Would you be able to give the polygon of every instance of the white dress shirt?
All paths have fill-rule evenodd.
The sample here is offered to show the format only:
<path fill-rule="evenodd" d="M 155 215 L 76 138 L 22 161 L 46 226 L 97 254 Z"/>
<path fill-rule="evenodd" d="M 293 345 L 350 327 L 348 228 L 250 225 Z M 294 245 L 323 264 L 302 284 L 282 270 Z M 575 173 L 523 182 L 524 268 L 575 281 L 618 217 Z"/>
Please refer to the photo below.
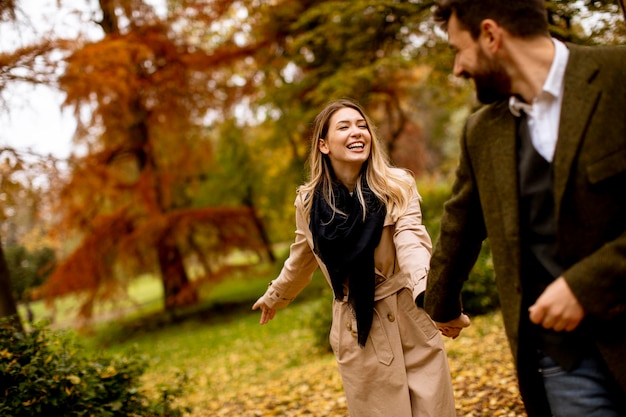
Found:
<path fill-rule="evenodd" d="M 545 158 L 548 162 L 552 162 L 558 136 L 564 85 L 564 77 L 569 55 L 569 51 L 563 43 L 553 38 L 555 49 L 555 55 L 549 73 L 539 94 L 529 103 L 522 102 L 517 96 L 511 96 L 509 100 L 509 107 L 514 116 L 519 116 L 522 109 L 527 117 L 531 140 L 537 152 Z"/>

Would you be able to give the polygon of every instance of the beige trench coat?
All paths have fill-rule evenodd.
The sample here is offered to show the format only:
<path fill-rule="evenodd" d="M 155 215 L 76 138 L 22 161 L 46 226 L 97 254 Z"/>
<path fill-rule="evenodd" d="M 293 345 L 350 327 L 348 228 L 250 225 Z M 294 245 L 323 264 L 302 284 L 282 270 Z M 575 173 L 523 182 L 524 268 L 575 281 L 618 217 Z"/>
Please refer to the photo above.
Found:
<path fill-rule="evenodd" d="M 414 185 L 409 208 L 406 213 L 395 220 L 387 215 L 380 243 L 375 252 L 376 279 L 375 316 L 365 348 L 360 348 L 357 342 L 356 320 L 346 300 L 334 300 L 330 342 L 338 363 L 351 417 L 451 417 L 456 415 L 450 374 L 442 338 L 433 322 L 423 309 L 417 307 L 414 301 L 425 289 L 432 242 L 422 222 L 418 191 Z M 296 237 L 279 277 L 273 281 L 263 297 L 269 307 L 279 309 L 290 303 L 311 280 L 313 272 L 319 266 L 330 284 L 330 279 L 324 264 L 313 252 L 312 236 L 302 210 L 302 196 L 296 197 Z"/>

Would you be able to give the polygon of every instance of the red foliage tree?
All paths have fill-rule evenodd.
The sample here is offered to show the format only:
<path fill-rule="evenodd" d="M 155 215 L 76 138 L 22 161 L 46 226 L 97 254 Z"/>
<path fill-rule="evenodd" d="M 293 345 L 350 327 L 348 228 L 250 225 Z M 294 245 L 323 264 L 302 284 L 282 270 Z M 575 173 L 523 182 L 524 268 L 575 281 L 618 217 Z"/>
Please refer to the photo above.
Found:
<path fill-rule="evenodd" d="M 58 212 L 60 216 L 59 231 L 80 230 L 80 243 L 51 276 L 44 289 L 48 298 L 75 291 L 88 294 L 81 308 L 82 315 L 90 316 L 95 300 L 114 297 L 126 286 L 127 280 L 145 272 L 157 272 L 162 278 L 166 309 L 192 304 L 198 299 L 195 282 L 190 279 L 186 263 L 195 258 L 209 279 L 216 279 L 229 264 L 223 261 L 234 251 L 247 251 L 261 261 L 272 255 L 253 207 L 194 207 L 193 195 L 197 187 L 210 172 L 214 163 L 212 145 L 207 138 L 204 120 L 207 110 L 223 104 L 215 86 L 224 74 L 223 68 L 246 53 L 240 49 L 224 48 L 204 52 L 173 35 L 167 23 L 157 17 L 151 8 L 141 1 L 118 1 L 100 0 L 103 16 L 100 23 L 105 32 L 103 40 L 85 45 L 71 54 L 59 85 L 67 93 L 66 104 L 74 108 L 79 124 L 76 141 L 85 149 L 85 155 L 73 158 L 71 179 L 60 196 Z M 213 2 L 215 15 L 226 12 L 229 1 Z"/>

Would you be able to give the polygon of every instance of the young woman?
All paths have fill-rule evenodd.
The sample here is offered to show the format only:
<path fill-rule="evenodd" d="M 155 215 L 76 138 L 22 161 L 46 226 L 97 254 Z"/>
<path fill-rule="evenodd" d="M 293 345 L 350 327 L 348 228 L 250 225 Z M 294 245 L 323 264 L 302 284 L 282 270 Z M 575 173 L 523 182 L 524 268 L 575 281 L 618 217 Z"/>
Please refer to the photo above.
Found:
<path fill-rule="evenodd" d="M 289 304 L 311 280 L 313 272 L 319 265 L 334 293 L 333 314 L 330 342 L 338 363 L 350 413 L 354 417 L 405 417 L 426 416 L 451 417 L 456 415 L 450 375 L 442 339 L 434 323 L 421 307 L 430 257 L 431 240 L 421 220 L 420 199 L 413 177 L 407 172 L 390 166 L 367 116 L 359 105 L 349 100 L 338 100 L 327 105 L 315 119 L 310 157 L 310 180 L 299 188 L 296 199 L 296 237 L 280 274 L 251 308 L 262 310 L 260 323 L 265 324 L 274 317 L 276 310 Z"/>

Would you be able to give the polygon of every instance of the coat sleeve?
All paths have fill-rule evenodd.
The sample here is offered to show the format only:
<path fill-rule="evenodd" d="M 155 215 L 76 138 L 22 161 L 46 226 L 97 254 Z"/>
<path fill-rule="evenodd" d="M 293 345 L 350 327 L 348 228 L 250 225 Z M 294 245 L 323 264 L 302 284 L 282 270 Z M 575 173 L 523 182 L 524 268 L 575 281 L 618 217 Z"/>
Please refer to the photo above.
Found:
<path fill-rule="evenodd" d="M 394 238 L 394 242 L 398 262 L 400 270 L 409 274 L 409 285 L 412 290 L 414 300 L 420 301 L 426 288 L 426 280 L 432 248 L 432 244 L 431 239 L 422 221 L 422 215 L 420 203 L 420 196 L 412 178 L 411 179 L 412 185 L 409 205 L 407 211 L 398 218 L 395 225 Z"/>
<path fill-rule="evenodd" d="M 290 248 L 290 253 L 282 268 L 278 277 L 271 282 L 267 290 L 263 296 L 264 300 L 269 307 L 277 309 L 287 306 L 311 281 L 313 273 L 318 267 L 317 259 L 314 254 L 306 238 L 308 231 L 308 223 L 304 217 L 300 196 L 298 196 L 295 203 L 296 209 L 296 226 L 295 239 Z"/>
<path fill-rule="evenodd" d="M 462 312 L 461 290 L 465 281 L 469 278 L 469 274 L 477 259 L 486 235 L 482 210 L 470 161 L 467 140 L 468 125 L 472 121 L 471 117 L 466 124 L 465 129 L 461 142 L 461 154 L 452 191 L 452 196 L 445 204 L 441 222 L 440 233 L 431 260 L 424 305 L 427 312 L 435 321 L 446 322 L 457 318 Z"/>

